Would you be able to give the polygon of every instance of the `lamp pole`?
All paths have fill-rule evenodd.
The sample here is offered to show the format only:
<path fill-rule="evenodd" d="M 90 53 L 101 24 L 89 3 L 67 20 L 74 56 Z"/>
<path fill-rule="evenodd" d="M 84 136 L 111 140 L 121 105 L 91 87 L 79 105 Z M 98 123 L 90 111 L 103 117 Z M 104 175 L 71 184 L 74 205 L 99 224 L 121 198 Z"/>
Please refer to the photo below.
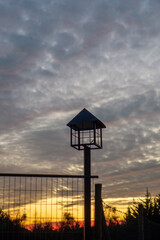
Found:
<path fill-rule="evenodd" d="M 71 146 L 78 150 L 84 150 L 84 240 L 90 240 L 91 236 L 91 149 L 101 149 L 102 147 L 102 128 L 106 128 L 106 126 L 97 118 L 92 114 L 89 112 L 84 108 L 81 112 L 74 117 L 67 125 L 67 126 L 71 128 L 71 141 L 70 139 Z"/>
<path fill-rule="evenodd" d="M 84 149 L 84 221 L 85 219 L 84 226 L 84 240 L 88 240 L 91 239 L 90 223 L 91 215 L 91 152 L 89 147 L 85 146 Z"/>

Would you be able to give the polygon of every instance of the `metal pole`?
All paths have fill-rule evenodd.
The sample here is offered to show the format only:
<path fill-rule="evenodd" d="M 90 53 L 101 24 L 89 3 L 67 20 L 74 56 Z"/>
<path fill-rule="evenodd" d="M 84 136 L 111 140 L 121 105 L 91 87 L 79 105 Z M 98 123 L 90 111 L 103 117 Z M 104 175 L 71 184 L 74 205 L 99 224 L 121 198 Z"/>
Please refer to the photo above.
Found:
<path fill-rule="evenodd" d="M 85 219 L 84 226 L 84 240 L 90 240 L 91 238 L 90 224 L 91 218 L 91 179 L 90 181 L 91 173 L 91 166 L 90 168 L 91 163 L 90 158 L 91 158 L 90 153 L 90 148 L 89 148 L 85 146 L 84 149 L 84 221 Z"/>
<path fill-rule="evenodd" d="M 143 205 L 141 204 L 139 204 L 139 215 L 138 219 L 139 231 L 139 240 L 144 240 L 144 226 L 143 211 Z"/>
<path fill-rule="evenodd" d="M 98 240 L 102 240 L 102 210 L 103 212 L 102 207 L 102 203 L 101 194 L 102 184 L 95 184 L 95 239 Z"/>

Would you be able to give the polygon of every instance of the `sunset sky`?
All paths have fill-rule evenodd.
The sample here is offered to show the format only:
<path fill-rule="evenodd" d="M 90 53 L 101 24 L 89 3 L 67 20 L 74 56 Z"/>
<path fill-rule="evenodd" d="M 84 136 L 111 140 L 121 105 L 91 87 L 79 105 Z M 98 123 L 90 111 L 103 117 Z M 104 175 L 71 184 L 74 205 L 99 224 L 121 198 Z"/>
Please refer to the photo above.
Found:
<path fill-rule="evenodd" d="M 103 185 L 103 197 L 113 205 L 131 202 L 134 197 L 144 196 L 147 186 L 153 195 L 160 194 L 160 74 L 160 0 L 94 0 L 90 1 L 86 0 L 77 1 L 69 0 L 0 0 L 0 172 L 37 173 L 70 174 L 83 174 L 83 151 L 78 151 L 70 147 L 69 129 L 66 125 L 75 115 L 85 108 L 102 121 L 108 127 L 103 130 L 103 150 L 92 151 L 92 174 L 99 175 L 99 180 Z"/>

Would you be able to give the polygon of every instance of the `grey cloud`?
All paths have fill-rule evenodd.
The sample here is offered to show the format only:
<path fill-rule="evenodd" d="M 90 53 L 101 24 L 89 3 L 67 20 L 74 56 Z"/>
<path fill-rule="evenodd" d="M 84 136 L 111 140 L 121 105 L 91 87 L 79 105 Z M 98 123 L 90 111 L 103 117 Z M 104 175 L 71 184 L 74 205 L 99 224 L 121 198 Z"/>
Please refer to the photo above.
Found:
<path fill-rule="evenodd" d="M 54 57 L 58 58 L 60 60 L 66 60 L 64 59 L 69 58 L 76 55 L 77 54 L 81 51 L 81 47 L 79 46 L 79 42 L 77 38 L 75 38 L 73 34 L 68 32 L 62 32 L 55 35 L 55 42 L 56 42 L 54 47 L 52 48 L 53 56 Z"/>
<path fill-rule="evenodd" d="M 159 166 L 156 161 L 152 160 L 145 163 L 135 163 L 135 167 L 133 168 L 128 168 L 126 164 L 125 165 L 125 169 L 121 168 L 117 168 L 117 172 L 112 170 L 112 173 L 110 177 L 108 176 L 104 181 L 105 177 L 104 174 L 102 178 L 103 180 L 103 185 L 106 190 L 105 195 L 109 194 L 110 197 L 116 197 L 131 196 L 129 197 L 134 196 L 134 197 L 142 195 L 141 191 L 145 191 L 145 187 L 150 187 L 154 193 L 157 186 L 158 186 L 159 182 L 158 176 Z M 154 171 L 154 176 L 152 172 L 152 171 Z M 116 168 L 116 166 L 113 167 Z"/>
<path fill-rule="evenodd" d="M 54 130 L 49 129 L 43 130 L 33 131 L 27 134 L 23 137 L 23 142 L 19 144 L 21 144 L 25 150 L 29 155 L 30 161 L 36 164 L 41 163 L 42 165 L 48 163 L 51 167 L 50 171 L 56 171 L 53 169 L 58 168 L 61 172 L 61 167 L 67 162 L 69 157 L 71 157 L 71 155 L 69 147 L 69 135 L 67 139 L 62 131 L 64 129 L 62 125 L 62 130 Z M 67 149 L 65 151 L 65 156 L 63 149 Z"/>
<path fill-rule="evenodd" d="M 125 166 L 125 164 L 122 164 L 122 167 L 117 169 L 112 173 L 107 176 L 114 176 L 116 179 L 116 176 L 120 177 L 124 175 L 125 178 L 125 174 L 129 175 L 129 174 L 141 172 L 141 170 L 146 171 L 144 170 L 148 170 L 152 168 L 156 168 L 155 169 L 160 166 L 157 162 L 158 161 L 152 160 L 148 160 L 150 161 L 140 162 L 134 162 L 129 165 Z"/>
<path fill-rule="evenodd" d="M 40 77 L 42 75 L 44 77 L 48 79 L 52 79 L 54 82 L 54 78 L 56 75 L 57 74 L 49 70 L 41 69 L 40 68 L 39 73 Z"/>
<path fill-rule="evenodd" d="M 120 120 L 131 117 L 138 117 L 144 114 L 153 114 L 158 113 L 160 112 L 159 101 L 159 97 L 156 93 L 156 89 L 147 90 L 145 93 L 134 94 L 136 93 L 132 92 L 131 92 L 129 96 L 125 96 L 126 92 L 124 88 L 122 92 L 123 93 L 124 91 L 124 95 L 119 94 L 120 90 L 121 89 L 116 89 L 115 93 L 116 95 L 114 100 L 114 95 L 112 96 L 113 100 L 107 102 L 107 95 L 106 98 L 106 102 L 101 110 L 96 109 L 99 114 L 100 110 L 101 112 L 105 113 L 105 121 L 109 122 L 113 121 Z M 108 94 L 108 98 L 110 98 L 109 92 Z M 139 90 L 143 92 L 143 89 Z M 137 88 L 138 90 L 138 85 Z M 131 88 L 130 91 L 132 90 Z"/>
<path fill-rule="evenodd" d="M 109 196 L 118 196 L 137 195 L 141 194 L 145 184 L 149 184 L 156 192 L 157 186 L 157 178 L 159 162 L 159 150 L 158 146 L 159 138 L 159 91 L 160 87 L 159 80 L 159 13 L 160 6 L 158 1 L 102 1 L 70 1 L 4 1 L 0 6 L 1 31 L 0 90 L 1 167 L 2 171 L 15 171 L 50 172 L 59 171 L 68 172 L 71 165 L 77 166 L 77 173 L 82 166 L 82 154 L 69 148 L 69 132 L 66 126 L 71 117 L 85 107 L 95 114 L 100 120 L 104 121 L 108 128 L 104 130 L 104 148 L 100 151 L 93 151 L 93 172 L 101 176 L 104 184 L 104 192 Z M 110 180 L 108 176 L 113 176 Z M 156 174 L 152 173 L 156 170 Z"/>
<path fill-rule="evenodd" d="M 37 39 L 33 36 L 28 36 L 16 35 L 12 35 L 11 38 L 11 40 L 15 47 L 15 50 L 20 52 L 21 53 L 22 51 L 22 56 L 24 55 L 26 58 L 28 54 L 29 57 L 35 56 L 36 53 L 36 55 L 40 52 L 41 46 L 42 48 L 41 42 L 37 41 Z"/>

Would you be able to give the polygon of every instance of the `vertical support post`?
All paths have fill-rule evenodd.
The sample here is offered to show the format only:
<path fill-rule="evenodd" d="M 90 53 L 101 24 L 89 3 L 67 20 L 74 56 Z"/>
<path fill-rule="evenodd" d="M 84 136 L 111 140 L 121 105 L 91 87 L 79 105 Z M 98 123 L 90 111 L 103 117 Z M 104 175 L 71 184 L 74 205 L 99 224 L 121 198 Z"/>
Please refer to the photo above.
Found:
<path fill-rule="evenodd" d="M 94 143 L 96 146 L 96 123 L 94 123 Z"/>
<path fill-rule="evenodd" d="M 103 145 L 102 144 L 102 129 L 100 129 L 100 143 L 101 149 Z"/>
<path fill-rule="evenodd" d="M 70 144 L 72 147 L 73 142 L 72 144 L 72 127 L 70 130 Z"/>
<path fill-rule="evenodd" d="M 86 146 L 84 148 L 84 222 L 84 240 L 90 240 L 91 238 L 90 224 L 91 218 L 91 177 L 90 179 L 91 173 L 91 164 L 90 157 L 91 159 L 90 152 L 90 148 Z"/>
<path fill-rule="evenodd" d="M 102 240 L 102 205 L 101 194 L 102 184 L 95 184 L 95 239 L 98 240 Z"/>
<path fill-rule="evenodd" d="M 80 150 L 81 139 L 80 136 L 80 131 L 78 129 L 78 150 Z"/>
<path fill-rule="evenodd" d="M 141 204 L 139 204 L 139 216 L 138 220 L 139 232 L 139 240 L 144 240 L 144 226 L 143 211 L 143 205 Z"/>

